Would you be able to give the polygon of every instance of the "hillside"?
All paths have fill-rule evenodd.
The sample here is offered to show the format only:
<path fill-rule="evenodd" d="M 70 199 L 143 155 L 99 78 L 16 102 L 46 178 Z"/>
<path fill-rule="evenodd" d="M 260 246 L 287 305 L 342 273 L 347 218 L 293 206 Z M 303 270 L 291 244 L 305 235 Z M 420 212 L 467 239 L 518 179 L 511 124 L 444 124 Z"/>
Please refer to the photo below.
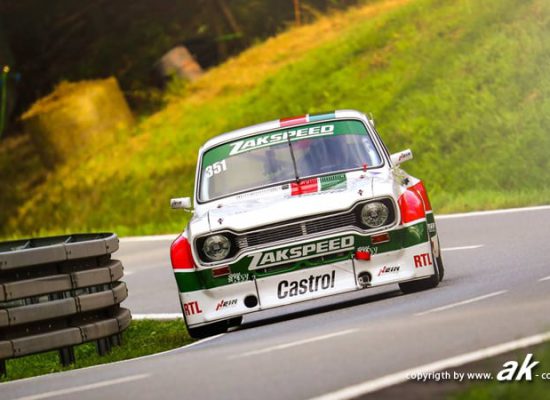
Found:
<path fill-rule="evenodd" d="M 550 149 L 550 50 L 550 3 L 545 0 L 462 0 L 380 0 L 349 11 L 322 18 L 314 24 L 292 29 L 256 46 L 212 70 L 196 83 L 186 87 L 160 112 L 142 121 L 138 128 L 120 137 L 118 146 L 94 150 L 89 156 L 44 176 L 32 188 L 14 183 L 33 178 L 29 167 L 16 177 L 4 173 L 3 186 L 27 191 L 10 195 L 16 200 L 2 204 L 2 213 L 9 217 L 0 229 L 3 236 L 27 235 L 35 233 L 114 229 L 121 235 L 175 232 L 185 225 L 187 214 L 170 211 L 169 197 L 191 195 L 197 149 L 207 138 L 238 127 L 281 117 L 345 108 L 351 108 L 373 113 L 382 136 L 393 152 L 411 146 L 416 159 L 406 165 L 408 171 L 426 180 L 436 211 L 442 212 L 544 203 L 550 201 L 550 163 L 547 155 Z"/>

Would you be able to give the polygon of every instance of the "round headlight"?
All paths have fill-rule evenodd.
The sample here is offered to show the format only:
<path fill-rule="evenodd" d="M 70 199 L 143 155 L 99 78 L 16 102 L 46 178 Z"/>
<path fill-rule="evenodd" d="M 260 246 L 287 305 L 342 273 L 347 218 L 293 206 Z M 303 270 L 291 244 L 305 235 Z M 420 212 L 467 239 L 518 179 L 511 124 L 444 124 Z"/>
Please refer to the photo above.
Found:
<path fill-rule="evenodd" d="M 203 247 L 203 251 L 205 255 L 209 258 L 214 261 L 218 261 L 222 260 L 227 257 L 230 251 L 231 245 L 230 240 L 225 236 L 219 234 L 208 237 L 204 242 Z"/>
<path fill-rule="evenodd" d="M 362 223 L 371 228 L 376 228 L 382 226 L 387 222 L 389 214 L 389 210 L 387 206 L 380 202 L 372 202 L 367 204 L 362 208 L 361 213 L 361 219 Z"/>

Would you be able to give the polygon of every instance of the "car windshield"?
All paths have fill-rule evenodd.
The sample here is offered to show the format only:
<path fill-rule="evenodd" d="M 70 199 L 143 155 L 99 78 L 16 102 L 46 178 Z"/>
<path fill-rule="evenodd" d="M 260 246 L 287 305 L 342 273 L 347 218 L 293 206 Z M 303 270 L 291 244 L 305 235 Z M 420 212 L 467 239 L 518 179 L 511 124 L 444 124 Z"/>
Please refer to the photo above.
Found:
<path fill-rule="evenodd" d="M 223 144 L 206 151 L 202 157 L 200 178 L 199 201 L 208 201 L 238 193 L 289 182 L 304 178 L 367 167 L 376 167 L 382 164 L 381 158 L 372 141 L 363 123 L 356 120 L 339 120 L 298 126 L 274 131 Z"/>

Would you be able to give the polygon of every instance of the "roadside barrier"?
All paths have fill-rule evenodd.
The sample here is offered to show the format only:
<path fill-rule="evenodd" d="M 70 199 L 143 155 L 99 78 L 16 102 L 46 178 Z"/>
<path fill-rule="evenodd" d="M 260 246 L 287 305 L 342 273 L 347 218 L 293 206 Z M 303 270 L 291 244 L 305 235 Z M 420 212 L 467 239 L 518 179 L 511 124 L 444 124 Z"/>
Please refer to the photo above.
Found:
<path fill-rule="evenodd" d="M 71 235 L 4 242 L 0 242 L 0 375 L 7 373 L 5 360 L 58 349 L 62 365 L 67 365 L 75 361 L 74 345 L 95 341 L 97 350 L 100 355 L 107 353 L 113 345 L 121 345 L 121 332 L 127 328 L 131 321 L 130 311 L 119 306 L 128 294 L 126 284 L 120 280 L 123 276 L 123 267 L 120 261 L 111 259 L 111 254 L 119 248 L 119 239 L 115 234 L 109 233 Z"/>

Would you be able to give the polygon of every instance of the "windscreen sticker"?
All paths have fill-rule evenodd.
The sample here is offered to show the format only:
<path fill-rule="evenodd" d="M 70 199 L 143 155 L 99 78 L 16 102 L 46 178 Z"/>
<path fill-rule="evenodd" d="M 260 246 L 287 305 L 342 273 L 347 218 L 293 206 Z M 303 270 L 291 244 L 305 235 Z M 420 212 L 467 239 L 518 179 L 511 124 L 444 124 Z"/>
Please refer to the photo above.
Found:
<path fill-rule="evenodd" d="M 255 137 L 249 139 L 243 140 L 229 144 L 231 147 L 230 156 L 261 148 L 288 141 L 288 140 L 293 141 L 321 136 L 334 135 L 334 125 L 330 125 L 314 126 L 314 127 L 291 130 Z"/>
<path fill-rule="evenodd" d="M 292 142 L 302 140 L 335 135 L 358 134 L 365 134 L 366 130 L 362 122 L 355 120 L 342 120 L 329 123 L 319 123 L 299 126 L 293 129 L 288 129 L 280 130 L 247 138 L 230 143 L 224 144 L 209 150 L 204 154 L 202 165 L 205 169 L 213 164 L 229 157 L 244 153 L 258 149 L 284 143 L 290 140 Z"/>
<path fill-rule="evenodd" d="M 336 175 L 326 176 L 318 178 L 311 178 L 291 183 L 290 187 L 291 191 L 291 196 L 295 196 L 300 195 L 320 192 L 332 190 L 333 191 L 344 189 L 347 187 L 347 179 L 345 174 L 338 174 Z"/>
<path fill-rule="evenodd" d="M 220 161 L 216 162 L 211 165 L 207 166 L 205 169 L 205 174 L 206 178 L 210 178 L 215 175 L 219 174 L 227 170 L 227 164 L 225 159 Z"/>

